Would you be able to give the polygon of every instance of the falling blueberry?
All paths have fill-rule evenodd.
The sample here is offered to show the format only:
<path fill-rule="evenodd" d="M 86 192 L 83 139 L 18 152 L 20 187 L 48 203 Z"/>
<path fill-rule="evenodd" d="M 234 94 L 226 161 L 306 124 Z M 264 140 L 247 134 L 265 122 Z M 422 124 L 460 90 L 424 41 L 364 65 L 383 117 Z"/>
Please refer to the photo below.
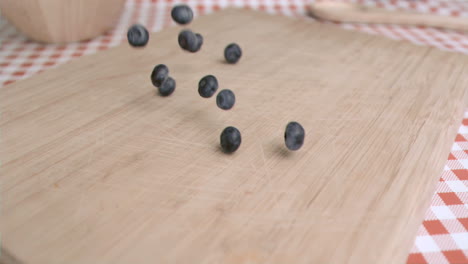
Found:
<path fill-rule="evenodd" d="M 208 75 L 204 77 L 199 81 L 199 86 L 198 91 L 201 97 L 208 98 L 209 98 L 214 95 L 218 88 L 218 82 L 215 76 L 211 75 Z"/>
<path fill-rule="evenodd" d="M 154 86 L 156 87 L 160 87 L 164 80 L 168 77 L 169 71 L 168 67 L 167 66 L 163 64 L 160 64 L 155 66 L 151 74 L 151 80 Z"/>
<path fill-rule="evenodd" d="M 193 13 L 191 9 L 188 5 L 183 4 L 181 5 L 174 6 L 171 12 L 171 15 L 173 19 L 176 23 L 184 25 L 189 23 L 192 21 L 193 17 Z"/>
<path fill-rule="evenodd" d="M 149 34 L 146 28 L 143 26 L 139 24 L 134 24 L 136 25 L 131 26 L 128 31 L 127 34 L 128 42 L 131 46 L 136 47 L 144 47 L 147 43 L 149 39 Z"/>
<path fill-rule="evenodd" d="M 173 93 L 176 87 L 176 83 L 174 79 L 168 76 L 162 83 L 159 88 L 159 93 L 163 96 L 168 96 Z"/>
<path fill-rule="evenodd" d="M 290 122 L 286 127 L 285 133 L 284 136 L 285 140 L 285 144 L 288 149 L 293 151 L 297 150 L 301 148 L 304 142 L 305 134 L 304 128 L 297 122 Z"/>
<path fill-rule="evenodd" d="M 217 96 L 216 101 L 218 107 L 224 110 L 228 110 L 232 108 L 234 106 L 235 102 L 235 95 L 232 91 L 228 89 L 223 89 L 225 90 L 220 91 Z"/>
<path fill-rule="evenodd" d="M 242 55 L 242 51 L 240 47 L 235 43 L 231 43 L 225 48 L 224 53 L 225 58 L 227 62 L 233 64 L 238 62 Z"/>
<path fill-rule="evenodd" d="M 221 147 L 225 153 L 232 153 L 236 151 L 239 147 L 241 143 L 241 135 L 238 129 L 234 127 L 230 126 L 224 129 L 221 134 L 220 139 L 220 143 Z"/>
<path fill-rule="evenodd" d="M 178 40 L 179 46 L 183 49 L 190 52 L 194 52 L 198 51 L 201 47 L 201 44 L 199 44 L 199 38 L 196 34 L 189 30 L 183 30 L 179 33 Z"/>

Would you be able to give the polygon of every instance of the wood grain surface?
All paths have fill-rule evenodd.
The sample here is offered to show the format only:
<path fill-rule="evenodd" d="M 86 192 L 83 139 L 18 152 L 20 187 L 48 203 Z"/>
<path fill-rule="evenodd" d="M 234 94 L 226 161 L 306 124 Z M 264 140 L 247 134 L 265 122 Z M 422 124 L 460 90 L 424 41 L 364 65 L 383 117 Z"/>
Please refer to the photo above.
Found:
<path fill-rule="evenodd" d="M 462 115 L 468 79 L 466 56 L 343 30 L 330 26 L 242 10 L 230 10 L 197 19 L 190 27 L 204 36 L 205 42 L 201 52 L 194 54 L 183 52 L 177 45 L 178 26 L 150 36 L 150 44 L 144 49 L 133 49 L 126 45 L 91 55 L 23 81 L 1 88 L 1 221 L 2 245 L 6 261 L 25 264 L 118 263 L 403 263 L 447 157 Z M 230 112 L 216 108 L 215 98 L 203 99 L 197 93 L 198 80 L 206 74 L 217 75 L 221 89 L 227 88 L 236 92 L 237 102 Z M 159 63 L 166 63 L 178 85 L 174 94 L 166 98 L 158 96 L 149 79 L 152 68 Z M 306 131 L 306 143 L 300 151 L 290 152 L 285 149 L 283 135 L 286 124 L 293 120 L 301 123 Z M 227 156 L 219 150 L 219 134 L 228 125 L 236 126 L 242 133 L 243 143 L 236 153 Z M 237 65 L 223 63 L 223 48 L 232 41 L 243 47 L 243 57 Z"/>

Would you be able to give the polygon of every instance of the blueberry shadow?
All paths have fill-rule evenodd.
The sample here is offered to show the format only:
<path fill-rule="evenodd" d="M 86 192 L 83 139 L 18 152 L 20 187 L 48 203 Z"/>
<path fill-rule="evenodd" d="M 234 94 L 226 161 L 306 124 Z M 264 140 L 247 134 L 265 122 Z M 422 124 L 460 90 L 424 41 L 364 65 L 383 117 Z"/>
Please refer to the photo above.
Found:
<path fill-rule="evenodd" d="M 224 151 L 220 144 L 218 144 L 220 143 L 216 144 L 215 151 L 219 153 L 231 156 L 232 156 L 239 150 L 237 150 L 233 152 L 228 152 Z"/>
<path fill-rule="evenodd" d="M 286 158 L 290 158 L 292 157 L 294 153 L 286 148 L 284 144 L 282 144 L 276 143 L 273 147 L 273 151 L 279 155 L 281 157 Z"/>
<path fill-rule="evenodd" d="M 223 64 L 228 65 L 235 65 L 235 64 L 227 62 L 225 59 L 219 59 L 218 61 Z"/>
<path fill-rule="evenodd" d="M 158 88 L 156 88 L 156 90 L 154 94 L 159 97 L 166 98 L 171 97 L 172 95 L 175 91 L 172 93 L 168 95 L 164 95 L 160 93 Z"/>

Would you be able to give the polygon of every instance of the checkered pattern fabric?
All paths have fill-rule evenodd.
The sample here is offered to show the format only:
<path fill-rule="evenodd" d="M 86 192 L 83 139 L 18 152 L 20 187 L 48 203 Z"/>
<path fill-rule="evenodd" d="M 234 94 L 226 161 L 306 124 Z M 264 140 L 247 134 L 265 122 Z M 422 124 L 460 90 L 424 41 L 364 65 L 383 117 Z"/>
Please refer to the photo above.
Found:
<path fill-rule="evenodd" d="M 249 8 L 275 14 L 298 17 L 307 19 L 307 7 L 309 0 L 194 0 L 182 1 L 160 0 L 128 0 L 120 21 L 114 30 L 102 36 L 89 41 L 64 45 L 47 45 L 31 42 L 19 33 L 0 16 L 0 86 L 6 85 L 86 54 L 90 54 L 119 44 L 125 40 L 127 27 L 136 22 L 146 25 L 150 31 L 158 31 L 165 27 L 174 25 L 170 17 L 170 9 L 177 2 L 184 2 L 193 7 L 196 16 L 219 10 L 229 6 Z M 468 111 L 467 111 L 433 198 L 432 203 L 419 230 L 407 262 L 412 263 L 468 263 Z M 468 34 L 455 31 L 421 27 L 335 23 L 341 27 L 408 41 L 418 45 L 428 45 L 455 52 L 468 53 Z M 468 17 L 468 1 L 464 0 L 337 0 L 363 3 L 367 5 L 381 7 L 391 10 L 398 8 L 420 12 L 427 12 L 449 16 Z"/>
<path fill-rule="evenodd" d="M 437 186 L 437 190 L 432 199 L 431 206 L 426 212 L 425 219 L 420 227 L 407 263 L 468 263 L 468 167 L 468 112 L 466 112 L 444 169 Z"/>

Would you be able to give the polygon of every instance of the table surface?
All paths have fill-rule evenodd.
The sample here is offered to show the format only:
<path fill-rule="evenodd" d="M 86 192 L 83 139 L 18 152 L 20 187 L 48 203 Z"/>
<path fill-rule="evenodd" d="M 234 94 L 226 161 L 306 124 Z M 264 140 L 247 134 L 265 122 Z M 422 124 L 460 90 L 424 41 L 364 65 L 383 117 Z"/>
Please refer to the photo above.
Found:
<path fill-rule="evenodd" d="M 468 263 L 468 111 L 464 119 L 454 143 L 430 206 L 427 211 L 408 259 L 408 263 Z M 129 25 L 135 22 L 145 24 L 152 31 L 158 31 L 165 27 L 174 25 L 169 15 L 173 1 L 157 1 L 131 0 L 126 3 L 126 8 L 116 29 L 100 37 L 90 41 L 65 45 L 46 45 L 30 42 L 3 19 L 0 16 L 0 86 L 4 86 L 75 58 L 117 45 L 125 40 L 125 32 Z M 380 34 L 390 38 L 407 40 L 420 45 L 429 45 L 449 51 L 468 53 L 468 34 L 446 30 L 439 30 L 428 28 L 357 24 L 338 24 L 343 28 L 362 31 L 373 34 Z M 224 1 L 185 1 L 194 8 L 196 16 L 215 11 L 229 6 L 246 7 L 265 11 L 271 13 L 290 16 L 306 17 L 306 9 L 309 1 L 297 0 L 281 1 L 261 0 L 255 1 L 226 0 Z M 358 1 L 371 5 L 375 5 L 391 9 L 400 8 L 416 10 L 422 12 L 433 12 L 443 15 L 468 16 L 468 4 L 461 1 L 423 0 L 421 1 Z M 377 246 L 372 250 L 379 250 Z"/>

